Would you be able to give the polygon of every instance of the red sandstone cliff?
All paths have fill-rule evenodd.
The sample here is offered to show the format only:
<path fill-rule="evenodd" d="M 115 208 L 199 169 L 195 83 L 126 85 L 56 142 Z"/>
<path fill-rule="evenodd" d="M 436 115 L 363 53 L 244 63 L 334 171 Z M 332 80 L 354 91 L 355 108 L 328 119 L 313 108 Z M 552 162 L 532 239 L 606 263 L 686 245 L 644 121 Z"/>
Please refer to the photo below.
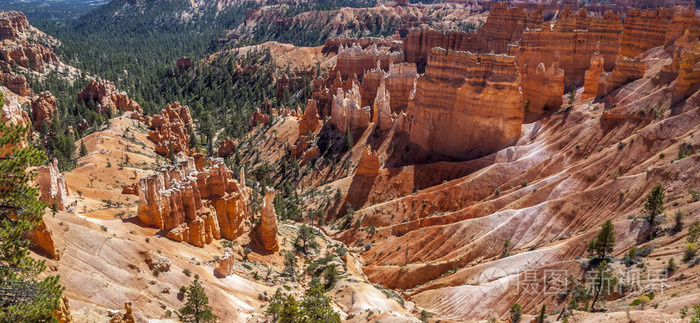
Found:
<path fill-rule="evenodd" d="M 410 140 L 422 150 L 439 159 L 458 159 L 478 156 L 513 144 L 520 135 L 520 129 L 523 119 L 523 95 L 520 89 L 521 77 L 514 57 L 505 55 L 479 54 L 453 51 L 435 48 L 429 57 L 425 75 L 418 78 L 414 100 L 409 102 L 406 127 Z"/>
<path fill-rule="evenodd" d="M 42 130 L 42 126 L 44 123 L 49 124 L 52 122 L 53 118 L 58 112 L 57 103 L 55 98 L 48 92 L 43 92 L 33 99 L 31 103 L 32 111 L 32 118 L 34 126 L 37 130 Z"/>

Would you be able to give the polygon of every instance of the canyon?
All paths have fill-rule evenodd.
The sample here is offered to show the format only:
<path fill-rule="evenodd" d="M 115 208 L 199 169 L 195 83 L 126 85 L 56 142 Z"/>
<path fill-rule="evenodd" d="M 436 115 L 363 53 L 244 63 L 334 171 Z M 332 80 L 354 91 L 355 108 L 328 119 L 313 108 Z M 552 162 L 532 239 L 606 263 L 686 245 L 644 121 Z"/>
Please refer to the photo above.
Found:
<path fill-rule="evenodd" d="M 154 110 L 106 80 L 91 78 L 74 101 L 110 118 L 104 125 L 86 125 L 74 145 L 83 148 L 72 169 L 61 172 L 55 159 L 36 170 L 41 200 L 55 206 L 36 230 L 26 233 L 33 243 L 33 257 L 46 260 L 49 274 L 61 274 L 66 310 L 73 321 L 125 321 L 168 320 L 185 302 L 178 290 L 192 281 L 192 273 L 202 282 L 212 309 L 222 322 L 265 322 L 276 291 L 300 300 L 320 278 L 331 310 L 349 322 L 510 321 L 512 304 L 522 305 L 524 321 L 533 320 L 544 306 L 551 321 L 558 316 L 574 322 L 677 321 L 696 304 L 697 257 L 685 260 L 690 226 L 700 219 L 699 178 L 700 84 L 700 25 L 692 2 L 617 0 L 562 3 L 471 1 L 425 5 L 396 1 L 369 8 L 347 8 L 286 13 L 287 4 L 262 5 L 246 13 L 244 22 L 230 31 L 246 40 L 268 24 L 291 30 L 303 27 L 338 36 L 312 48 L 272 42 L 219 51 L 200 60 L 183 57 L 172 62 L 167 81 L 180 80 L 222 57 L 241 57 L 262 49 L 281 62 L 269 78 L 270 94 L 241 115 L 241 133 L 214 128 L 210 145 L 205 145 L 201 106 L 195 101 L 168 101 Z M 2 119 L 12 126 L 34 126 L 23 147 L 61 118 L 62 102 L 48 92 L 33 92 L 26 80 L 7 82 Z M 576 291 L 592 284 L 591 271 L 599 264 L 589 254 L 589 244 L 607 220 L 614 226 L 614 246 L 608 252 L 612 274 L 666 275 L 642 280 L 601 298 L 593 312 Z M 20 13 L 0 14 L 0 38 L 13 42 L 32 29 Z M 658 222 L 649 221 L 644 204 L 657 185 L 664 187 L 663 211 Z M 391 22 L 397 23 L 395 35 L 364 38 L 362 32 Z M 230 78 L 253 78 L 259 65 L 233 66 Z M 328 284 L 331 274 L 317 269 L 330 264 L 339 272 L 335 282 Z M 19 77 L 16 61 L 3 77 Z M 646 307 L 632 303 L 652 294 Z M 630 261 L 631 250 L 646 252 Z M 555 287 L 552 277 L 563 273 Z"/>

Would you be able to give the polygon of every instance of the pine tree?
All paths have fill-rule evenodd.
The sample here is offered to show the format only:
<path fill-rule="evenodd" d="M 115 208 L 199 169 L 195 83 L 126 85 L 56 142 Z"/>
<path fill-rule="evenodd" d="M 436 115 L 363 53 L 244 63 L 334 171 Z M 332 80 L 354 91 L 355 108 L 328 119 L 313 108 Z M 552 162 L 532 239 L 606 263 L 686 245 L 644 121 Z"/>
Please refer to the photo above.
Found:
<path fill-rule="evenodd" d="M 510 313 L 510 318 L 512 323 L 518 323 L 521 321 L 523 309 L 522 306 L 517 303 L 516 303 L 511 306 L 511 307 L 509 311 Z"/>
<path fill-rule="evenodd" d="M 81 143 L 79 152 L 79 156 L 82 157 L 86 156 L 88 153 L 87 149 L 84 143 L 84 140 L 81 140 Z"/>
<path fill-rule="evenodd" d="M 591 306 L 591 311 L 594 311 L 594 307 L 597 300 L 600 295 L 604 295 L 605 296 L 610 295 L 614 288 L 613 288 L 617 283 L 617 279 L 612 276 L 612 270 L 608 264 L 605 260 L 601 262 L 596 270 L 596 274 L 594 278 L 592 283 L 595 284 L 595 294 Z"/>
<path fill-rule="evenodd" d="M 592 241 L 588 244 L 588 252 L 591 254 L 596 256 L 598 260 L 602 260 L 606 259 L 608 254 L 612 252 L 614 247 L 615 242 L 615 238 L 614 227 L 611 221 L 612 220 L 608 220 L 601 226 L 601 230 Z"/>
<path fill-rule="evenodd" d="M 38 275 L 44 271 L 46 262 L 30 258 L 28 248 L 30 242 L 22 236 L 40 223 L 47 204 L 38 200 L 38 190 L 31 183 L 34 173 L 25 171 L 29 167 L 41 165 L 46 159 L 46 154 L 30 146 L 22 149 L 14 149 L 0 158 L 0 238 L 0 289 L 0 309 L 0 322 L 43 322 L 53 320 L 52 313 L 58 306 L 63 289 L 58 283 L 59 276 L 55 276 L 39 279 Z M 23 141 L 29 131 L 29 127 L 7 127 L 6 122 L 0 122 L 0 147 L 17 144 Z M 0 104 L 4 100 L 0 94 Z"/>
<path fill-rule="evenodd" d="M 187 300 L 184 307 L 178 310 L 178 318 L 183 322 L 203 323 L 208 322 L 214 322 L 218 319 L 212 312 L 212 308 L 208 305 L 209 301 L 207 296 L 202 286 L 199 281 L 199 277 L 195 275 L 195 279 L 190 287 L 186 287 L 186 294 Z"/>
<path fill-rule="evenodd" d="M 644 205 L 644 208 L 647 212 L 648 216 L 648 220 L 651 226 L 651 236 L 654 237 L 655 233 L 656 217 L 662 214 L 664 210 L 664 201 L 665 195 L 663 187 L 660 183 L 652 191 L 648 196 L 647 201 Z"/>

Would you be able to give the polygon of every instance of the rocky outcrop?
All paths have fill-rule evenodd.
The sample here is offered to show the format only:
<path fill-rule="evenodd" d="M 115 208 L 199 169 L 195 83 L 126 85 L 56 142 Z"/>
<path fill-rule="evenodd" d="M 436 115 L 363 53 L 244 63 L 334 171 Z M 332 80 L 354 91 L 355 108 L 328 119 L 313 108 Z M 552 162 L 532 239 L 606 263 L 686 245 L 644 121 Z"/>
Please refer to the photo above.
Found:
<path fill-rule="evenodd" d="M 19 126 L 27 126 L 31 124 L 31 121 L 27 112 L 23 110 L 15 97 L 5 97 L 5 103 L 0 112 L 0 120 L 6 123 L 7 128 L 11 128 Z M 20 149 L 26 147 L 28 144 L 25 136 L 18 144 L 12 145 L 6 145 L 0 148 L 0 157 L 5 157 L 15 148 Z"/>
<path fill-rule="evenodd" d="M 144 260 L 148 267 L 152 271 L 165 272 L 170 270 L 172 263 L 168 258 L 160 254 L 156 253 L 152 251 L 143 251 L 140 253 L 144 256 Z"/>
<path fill-rule="evenodd" d="M 260 214 L 260 223 L 257 230 L 261 242 L 264 249 L 268 252 L 276 252 L 279 248 L 277 237 L 277 219 L 274 204 L 275 192 L 273 188 L 267 187 L 265 189 L 265 193 L 261 207 Z"/>
<path fill-rule="evenodd" d="M 12 11 L 6 12 L 0 12 L 0 40 L 10 39 L 10 40 L 19 38 L 20 34 L 24 32 L 29 26 L 29 24 L 25 16 L 22 12 Z"/>
<path fill-rule="evenodd" d="M 520 135 L 523 114 L 523 96 L 520 89 L 521 77 L 514 56 L 490 54 L 477 54 L 434 48 L 429 56 L 425 74 L 418 78 L 414 100 L 410 101 L 406 114 L 406 130 L 412 143 L 418 146 L 424 155 L 430 155 L 434 159 L 456 159 L 471 158 L 491 152 L 513 144 Z M 412 158 L 420 158 L 417 153 L 411 153 Z"/>
<path fill-rule="evenodd" d="M 352 83 L 352 89 L 346 93 L 342 89 L 338 89 L 338 93 L 334 96 L 331 113 L 330 124 L 334 126 L 339 132 L 345 132 L 348 127 L 350 131 L 357 129 L 366 128 L 370 122 L 370 107 L 360 107 L 361 99 L 360 91 L 357 83 Z"/>
<path fill-rule="evenodd" d="M 52 259 L 59 260 L 62 254 L 55 244 L 52 231 L 46 227 L 45 222 L 41 221 L 36 228 L 32 230 L 25 233 L 25 237 L 29 239 L 33 248 L 37 249 L 41 252 L 48 256 Z"/>
<path fill-rule="evenodd" d="M 252 114 L 249 121 L 249 128 L 251 129 L 258 126 L 259 125 L 268 125 L 270 122 L 270 118 L 268 114 L 264 113 L 258 108 Z"/>
<path fill-rule="evenodd" d="M 121 194 L 134 195 L 138 196 L 139 194 L 139 187 L 138 183 L 131 183 L 133 184 L 125 185 L 123 188 Z"/>
<path fill-rule="evenodd" d="M 307 102 L 306 108 L 302 117 L 299 123 L 299 132 L 300 136 L 305 135 L 314 132 L 318 129 L 319 125 L 319 120 L 318 111 L 315 100 L 309 99 Z"/>
<path fill-rule="evenodd" d="M 204 168 L 203 163 L 192 157 L 178 159 L 176 165 L 141 180 L 139 184 L 138 218 L 145 224 L 155 226 L 165 231 L 167 237 L 176 241 L 184 241 L 200 247 L 222 237 L 233 240 L 242 233 L 242 223 L 246 219 L 249 196 L 249 189 L 232 178 L 232 173 L 224 164 L 222 159 L 210 159 L 210 168 Z M 203 155 L 196 158 L 203 160 Z"/>
<path fill-rule="evenodd" d="M 545 68 L 545 64 L 541 63 L 535 68 L 527 67 L 523 69 L 522 82 L 522 87 L 523 97 L 528 108 L 527 112 L 539 114 L 549 111 L 557 110 L 562 104 L 562 96 L 564 92 L 564 71 L 559 67 L 558 54 L 556 54 L 555 59 L 549 68 Z"/>
<path fill-rule="evenodd" d="M 375 177 L 379 173 L 380 164 L 379 157 L 372 150 L 368 144 L 364 149 L 356 170 L 356 175 L 371 178 Z"/>
<path fill-rule="evenodd" d="M 285 100 L 285 96 L 290 96 L 305 87 L 307 83 L 315 78 L 315 73 L 314 69 L 309 71 L 296 72 L 290 76 L 286 74 L 282 75 L 280 78 L 276 79 L 276 97 L 278 102 Z"/>
<path fill-rule="evenodd" d="M 109 311 L 108 316 L 110 316 L 110 320 L 109 323 L 136 323 L 136 321 L 132 309 L 132 302 L 125 302 L 124 307 L 124 314 L 119 311 Z"/>
<path fill-rule="evenodd" d="M 362 76 L 365 71 L 375 68 L 378 61 L 380 68 L 387 70 L 390 64 L 404 61 L 404 57 L 403 52 L 393 52 L 386 48 L 379 48 L 374 44 L 365 49 L 355 43 L 349 47 L 342 45 L 338 48 L 338 53 L 336 58 L 337 62 L 334 70 L 339 72 L 344 79 L 354 75 Z"/>
<path fill-rule="evenodd" d="M 215 274 L 220 277 L 226 277 L 232 275 L 234 272 L 234 253 L 230 248 L 226 248 L 223 256 L 216 259 L 216 267 L 214 270 Z"/>
<path fill-rule="evenodd" d="M 37 130 L 41 131 L 44 123 L 48 125 L 52 122 L 53 118 L 58 112 L 57 103 L 55 98 L 48 92 L 43 92 L 36 97 L 31 100 L 32 114 L 32 118 L 34 126 Z"/>
<path fill-rule="evenodd" d="M 150 130 L 148 134 L 148 138 L 155 143 L 155 151 L 160 155 L 166 157 L 170 157 L 171 153 L 176 154 L 182 152 L 189 153 L 189 133 L 192 126 L 192 118 L 188 107 L 180 105 L 177 101 L 168 105 L 162 110 L 160 114 L 153 116 L 151 123 Z"/>
<path fill-rule="evenodd" d="M 178 58 L 176 61 L 176 67 L 180 73 L 184 72 L 192 67 L 192 63 L 190 58 L 186 56 L 185 56 Z"/>
<path fill-rule="evenodd" d="M 33 91 L 29 86 L 27 82 L 25 77 L 20 75 L 13 75 L 0 72 L 0 83 L 14 93 L 23 96 L 28 97 L 33 95 Z"/>
<path fill-rule="evenodd" d="M 47 166 L 42 166 L 37 169 L 38 174 L 37 179 L 40 190 L 40 199 L 44 202 L 51 204 L 56 203 L 58 210 L 66 210 L 66 208 L 70 203 L 68 200 L 69 193 L 64 176 L 60 172 L 58 168 L 58 161 L 54 158 L 52 162 Z"/>
<path fill-rule="evenodd" d="M 666 42 L 666 35 L 672 15 L 671 11 L 667 9 L 656 9 L 644 10 L 632 9 L 627 12 L 621 44 L 621 49 L 620 54 L 625 57 L 633 58 L 651 48 L 662 45 Z"/>
<path fill-rule="evenodd" d="M 58 64 L 58 60 L 54 52 L 48 48 L 36 43 L 31 43 L 24 41 L 20 41 L 19 43 L 5 46 L 0 46 L 0 65 L 4 65 L 6 70 L 13 66 L 17 66 L 37 72 L 44 72 L 46 65 L 54 65 Z"/>
<path fill-rule="evenodd" d="M 127 96 L 126 92 L 117 90 L 113 83 L 108 81 L 99 81 L 91 80 L 89 84 L 78 94 L 78 102 L 83 102 L 87 107 L 95 106 L 97 111 L 105 113 L 108 111 L 115 112 L 117 109 L 125 111 L 141 111 L 140 106 L 132 99 Z"/>
<path fill-rule="evenodd" d="M 600 81 L 600 77 L 604 70 L 604 58 L 599 55 L 599 51 L 596 51 L 592 57 L 591 57 L 589 69 L 586 72 L 584 82 L 584 91 L 581 95 L 581 101 L 586 100 L 590 98 L 598 97 L 598 89 Z"/>
<path fill-rule="evenodd" d="M 522 36 L 523 32 L 526 28 L 533 29 L 540 28 L 543 24 L 543 13 L 541 8 L 534 11 L 529 11 L 519 8 L 509 8 L 508 2 L 498 2 L 493 7 L 486 22 L 476 33 L 454 32 L 443 33 L 437 30 L 425 29 L 411 29 L 403 43 L 405 62 L 416 63 L 418 71 L 423 71 L 426 65 L 428 56 L 432 48 L 438 47 L 450 50 L 488 53 L 492 51 L 496 53 L 507 53 L 509 45 L 517 42 Z"/>
<path fill-rule="evenodd" d="M 73 318 L 71 314 L 69 302 L 68 298 L 66 296 L 62 296 L 61 300 L 60 300 L 58 308 L 53 311 L 52 316 L 56 319 L 58 323 L 69 323 L 73 322 Z"/>
<path fill-rule="evenodd" d="M 412 96 L 415 89 L 417 77 L 417 69 L 415 64 L 411 63 L 401 63 L 397 64 L 392 64 L 389 68 L 388 73 L 383 77 L 386 85 L 386 89 L 391 95 L 390 107 L 392 113 L 399 113 L 405 111 L 408 105 L 408 101 Z"/>
<path fill-rule="evenodd" d="M 386 72 L 382 70 L 378 61 L 377 62 L 377 67 L 373 69 L 367 70 L 364 73 L 359 87 L 360 89 L 361 102 L 360 104 L 362 107 L 367 106 L 372 106 L 373 101 L 376 96 L 379 85 L 382 80 L 385 76 Z M 373 112 L 371 115 L 371 119 L 377 118 Z"/>
<path fill-rule="evenodd" d="M 217 151 L 217 153 L 220 158 L 224 158 L 232 154 L 233 152 L 236 148 L 236 143 L 229 137 L 227 137 L 226 140 L 222 141 L 219 145 Z"/>
<path fill-rule="evenodd" d="M 633 59 L 622 57 L 617 60 L 615 68 L 611 73 L 603 73 L 600 77 L 600 82 L 598 90 L 598 95 L 603 96 L 628 83 L 643 77 L 646 71 L 646 63 L 638 59 Z"/>
<path fill-rule="evenodd" d="M 382 131 L 388 130 L 392 128 L 394 124 L 394 121 L 392 117 L 391 106 L 391 97 L 390 92 L 386 90 L 385 79 L 383 79 L 378 88 L 374 103 L 373 104 L 373 114 L 377 116 L 374 121 L 379 130 Z"/>
<path fill-rule="evenodd" d="M 674 60 L 676 67 L 678 73 L 673 88 L 673 103 L 679 102 L 695 91 L 700 85 L 700 56 L 700 41 L 696 38 L 693 42 L 680 49 L 680 54 L 674 58 Z"/>

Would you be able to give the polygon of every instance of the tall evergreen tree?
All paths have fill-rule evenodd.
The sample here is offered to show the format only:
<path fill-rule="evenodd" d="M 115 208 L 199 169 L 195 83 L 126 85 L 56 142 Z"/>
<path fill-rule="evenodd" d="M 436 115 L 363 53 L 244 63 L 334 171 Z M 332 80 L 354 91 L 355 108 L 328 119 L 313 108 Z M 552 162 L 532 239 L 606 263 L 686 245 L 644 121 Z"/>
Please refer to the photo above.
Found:
<path fill-rule="evenodd" d="M 52 313 L 58 307 L 63 288 L 58 283 L 59 276 L 55 276 L 39 279 L 38 275 L 44 271 L 46 262 L 30 258 L 28 248 L 30 243 L 25 237 L 25 233 L 35 228 L 40 223 L 47 204 L 38 200 L 38 189 L 31 184 L 34 173 L 26 171 L 28 167 L 41 165 L 46 159 L 45 154 L 33 147 L 15 149 L 0 157 L 0 307 L 0 322 L 44 322 L 53 320 Z M 15 145 L 23 141 L 29 131 L 29 127 L 8 127 L 5 122 L 0 122 L 0 147 Z M 1 93 L 0 103 L 4 103 Z"/>
<path fill-rule="evenodd" d="M 178 318 L 183 322 L 199 323 L 214 322 L 218 319 L 212 312 L 212 308 L 208 305 L 209 301 L 204 289 L 199 281 L 199 277 L 197 275 L 192 284 L 187 289 L 186 294 L 187 300 L 185 306 L 178 310 Z"/>
<path fill-rule="evenodd" d="M 608 220 L 601 226 L 601 230 L 592 241 L 588 244 L 588 252 L 591 254 L 596 256 L 598 260 L 603 260 L 607 258 L 608 254 L 612 252 L 614 247 L 615 242 L 614 231 L 614 227 L 611 221 L 612 220 Z"/>
<path fill-rule="evenodd" d="M 647 197 L 647 201 L 644 205 L 644 208 L 648 215 L 647 218 L 651 226 L 651 235 L 653 238 L 655 234 L 656 224 L 656 217 L 660 215 L 664 212 L 664 201 L 665 195 L 663 187 L 661 184 L 658 184 Z"/>

